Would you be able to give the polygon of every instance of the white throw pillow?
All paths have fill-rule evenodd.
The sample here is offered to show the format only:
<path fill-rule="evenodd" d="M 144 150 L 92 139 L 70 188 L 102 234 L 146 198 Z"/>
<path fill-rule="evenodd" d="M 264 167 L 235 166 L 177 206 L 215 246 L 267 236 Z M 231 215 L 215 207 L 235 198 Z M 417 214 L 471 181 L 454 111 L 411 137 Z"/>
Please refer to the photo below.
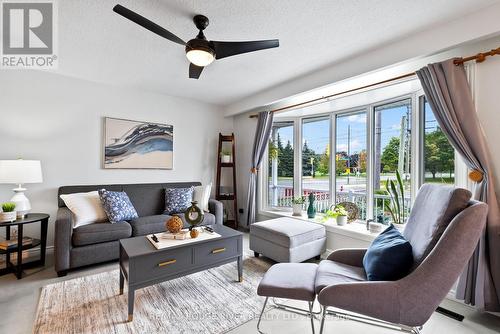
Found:
<path fill-rule="evenodd" d="M 197 201 L 198 205 L 199 208 L 204 211 L 208 212 L 209 210 L 208 204 L 210 197 L 212 185 L 212 183 L 208 183 L 210 184 L 203 186 L 198 186 L 194 187 L 193 198 L 194 201 Z"/>
<path fill-rule="evenodd" d="M 81 193 L 77 193 L 62 195 L 59 196 L 64 202 L 66 206 L 73 214 L 73 228 L 94 223 L 107 221 L 107 216 L 102 205 L 98 192 L 99 191 L 91 191 L 93 192 Z"/>

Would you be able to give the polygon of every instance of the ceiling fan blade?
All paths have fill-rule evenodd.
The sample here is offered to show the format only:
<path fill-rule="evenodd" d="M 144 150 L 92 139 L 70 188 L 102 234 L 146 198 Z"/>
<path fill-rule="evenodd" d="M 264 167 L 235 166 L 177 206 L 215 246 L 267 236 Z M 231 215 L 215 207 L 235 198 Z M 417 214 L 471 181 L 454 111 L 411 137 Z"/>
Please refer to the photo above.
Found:
<path fill-rule="evenodd" d="M 274 39 L 272 40 L 250 41 L 236 42 L 214 41 L 210 42 L 214 49 L 216 54 L 216 59 L 219 59 L 240 54 L 245 53 L 266 49 L 272 48 L 279 47 L 279 39 Z"/>
<path fill-rule="evenodd" d="M 134 12 L 118 4 L 113 9 L 113 11 L 134 22 L 138 24 L 146 29 L 167 39 L 178 44 L 185 45 L 186 43 L 181 39 L 174 34 L 165 29 L 157 24 Z"/>
<path fill-rule="evenodd" d="M 198 66 L 191 63 L 190 62 L 189 71 L 189 78 L 196 79 L 197 79 L 200 77 L 202 70 L 203 72 L 204 67 Z"/>

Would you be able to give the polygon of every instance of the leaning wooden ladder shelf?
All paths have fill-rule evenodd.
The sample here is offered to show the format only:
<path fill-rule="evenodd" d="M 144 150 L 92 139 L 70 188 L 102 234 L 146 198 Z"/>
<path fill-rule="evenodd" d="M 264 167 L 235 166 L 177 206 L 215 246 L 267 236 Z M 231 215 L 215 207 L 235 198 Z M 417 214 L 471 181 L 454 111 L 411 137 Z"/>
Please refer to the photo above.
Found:
<path fill-rule="evenodd" d="M 235 145 L 235 141 L 234 132 L 230 135 L 223 135 L 219 133 L 218 153 L 217 168 L 216 191 L 216 199 L 220 201 L 233 201 L 233 219 L 225 221 L 227 225 L 233 225 L 236 230 L 238 227 L 238 219 L 237 202 L 236 179 L 236 172 Z M 222 168 L 232 168 L 232 193 L 221 193 L 221 172 Z M 232 152 L 230 162 L 222 162 L 222 151 L 224 143 L 230 143 Z"/>

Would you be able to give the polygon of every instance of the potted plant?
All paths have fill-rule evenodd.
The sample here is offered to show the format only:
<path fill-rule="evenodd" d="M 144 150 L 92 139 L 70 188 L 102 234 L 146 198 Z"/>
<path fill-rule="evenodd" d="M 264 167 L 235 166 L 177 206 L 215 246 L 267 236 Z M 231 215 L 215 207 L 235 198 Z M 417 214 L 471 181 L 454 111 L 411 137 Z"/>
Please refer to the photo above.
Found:
<path fill-rule="evenodd" d="M 337 218 L 337 213 L 333 210 L 330 209 L 326 211 L 323 216 L 323 222 L 327 222 L 331 220 L 336 220 Z"/>
<path fill-rule="evenodd" d="M 12 222 L 16 220 L 16 214 L 15 207 L 16 207 L 15 203 L 10 202 L 6 202 L 1 205 L 2 207 L 2 212 L 0 212 L 0 222 Z"/>
<path fill-rule="evenodd" d="M 387 179 L 385 184 L 387 192 L 389 193 L 391 202 L 387 209 L 392 217 L 392 221 L 398 228 L 402 227 L 406 220 L 405 213 L 404 189 L 404 185 L 399 171 L 396 171 L 396 181 Z"/>
<path fill-rule="evenodd" d="M 229 150 L 222 150 L 221 153 L 221 162 L 224 163 L 231 163 L 231 151 Z"/>
<path fill-rule="evenodd" d="M 305 201 L 304 197 L 300 196 L 302 197 L 295 197 L 292 201 L 293 216 L 302 216 L 303 204 L 304 206 Z"/>
<path fill-rule="evenodd" d="M 333 211 L 335 212 L 337 216 L 336 217 L 337 225 L 342 226 L 346 225 L 347 223 L 347 219 L 348 213 L 346 209 L 341 205 L 336 205 Z"/>

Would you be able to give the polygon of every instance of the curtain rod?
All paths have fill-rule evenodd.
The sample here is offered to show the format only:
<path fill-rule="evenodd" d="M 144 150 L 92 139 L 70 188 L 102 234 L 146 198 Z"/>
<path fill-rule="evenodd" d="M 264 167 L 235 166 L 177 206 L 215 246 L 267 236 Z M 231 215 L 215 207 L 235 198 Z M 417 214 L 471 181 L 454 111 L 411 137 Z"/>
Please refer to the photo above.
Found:
<path fill-rule="evenodd" d="M 410 77 L 416 75 L 415 71 L 395 77 L 381 81 L 366 85 L 347 90 L 340 92 L 316 98 L 302 102 L 278 108 L 270 111 L 270 112 L 275 113 L 290 109 L 293 109 L 305 105 L 323 100 L 332 98 L 341 95 L 376 86 Z M 475 54 L 477 55 L 462 58 L 458 58 L 454 60 L 454 64 L 458 66 L 470 61 L 475 61 L 478 63 L 485 61 L 487 57 L 496 55 L 500 55 L 500 46 L 499 48 L 490 50 L 491 51 Z M 253 114 L 248 117 L 251 118 L 256 118 L 259 116 L 257 114 Z"/>

